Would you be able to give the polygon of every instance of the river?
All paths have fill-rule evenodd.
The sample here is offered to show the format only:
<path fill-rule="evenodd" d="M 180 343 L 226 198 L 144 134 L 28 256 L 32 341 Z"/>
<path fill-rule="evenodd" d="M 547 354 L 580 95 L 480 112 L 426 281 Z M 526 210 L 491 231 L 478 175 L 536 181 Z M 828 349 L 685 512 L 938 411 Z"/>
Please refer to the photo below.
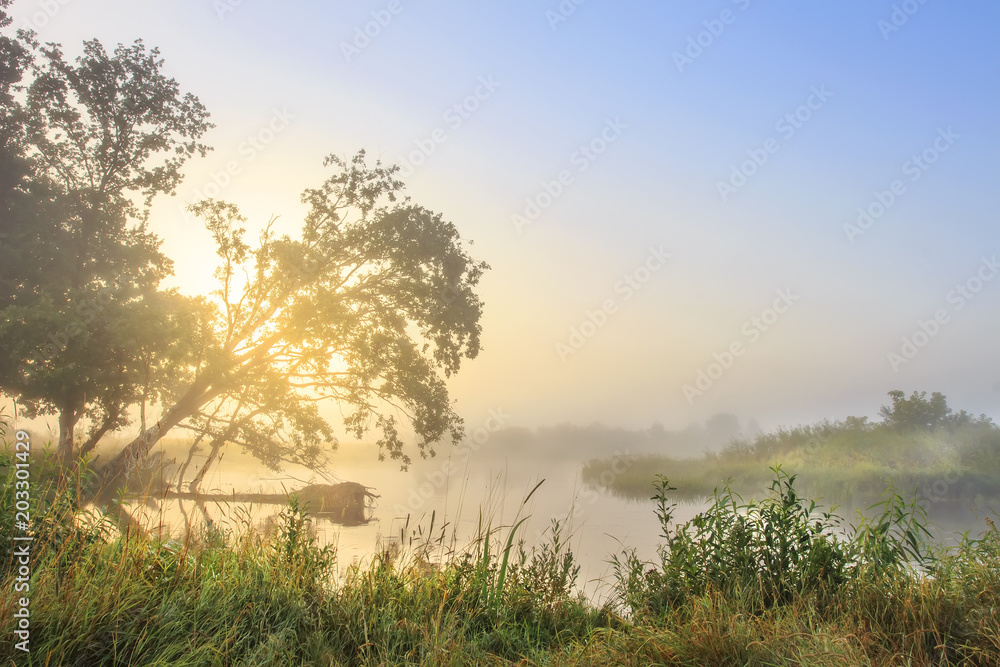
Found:
<path fill-rule="evenodd" d="M 371 520 L 364 525 L 344 526 L 319 517 L 314 523 L 319 544 L 337 547 L 337 571 L 341 574 L 352 564 L 364 564 L 383 548 L 410 547 L 431 541 L 431 560 L 470 546 L 486 524 L 499 531 L 495 539 L 504 541 L 516 520 L 528 517 L 515 536 L 524 540 L 527 551 L 549 539 L 552 520 L 561 522 L 563 535 L 581 568 L 577 587 L 598 605 L 609 597 L 612 569 L 608 558 L 626 548 L 634 548 L 641 559 L 652 559 L 660 542 L 660 527 L 651 501 L 624 498 L 581 482 L 582 461 L 558 460 L 542 456 L 505 459 L 461 452 L 414 462 L 406 473 L 394 462 L 377 462 L 371 449 L 345 448 L 332 461 L 333 478 L 310 477 L 308 471 L 290 471 L 295 479 L 265 470 L 252 458 L 235 453 L 228 454 L 202 484 L 202 492 L 269 492 L 299 488 L 314 482 L 351 481 L 362 483 L 379 496 L 371 510 Z M 182 538 L 186 525 L 197 527 L 206 516 L 191 500 L 150 501 L 143 509 L 148 525 L 158 525 L 174 538 Z M 977 514 L 961 504 L 940 502 L 927 507 L 936 537 L 954 544 L 956 531 L 970 530 L 974 536 L 985 526 L 982 513 Z M 244 503 L 208 503 L 206 509 L 214 525 L 240 532 L 249 520 L 260 529 L 283 508 L 276 505 L 251 506 Z M 705 508 L 706 502 L 678 503 L 674 521 L 686 521 Z M 853 524 L 856 507 L 842 507 L 837 513 Z M 624 470 L 631 462 L 623 457 L 618 469 Z"/>

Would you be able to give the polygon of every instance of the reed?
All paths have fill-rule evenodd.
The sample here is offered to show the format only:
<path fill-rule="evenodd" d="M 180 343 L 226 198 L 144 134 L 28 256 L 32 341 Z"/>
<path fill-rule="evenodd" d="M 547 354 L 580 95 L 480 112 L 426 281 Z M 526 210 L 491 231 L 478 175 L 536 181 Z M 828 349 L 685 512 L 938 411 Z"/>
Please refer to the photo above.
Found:
<path fill-rule="evenodd" d="M 666 478 L 657 480 L 650 509 L 660 517 L 663 545 L 655 562 L 641 562 L 632 551 L 615 555 L 614 596 L 599 606 L 576 592 L 577 568 L 557 522 L 539 547 L 528 549 L 518 536 L 523 514 L 500 526 L 484 515 L 479 540 L 439 561 L 427 562 L 428 550 L 381 554 L 335 578 L 336 553 L 312 538 L 305 508 L 293 498 L 269 535 L 256 532 L 249 524 L 234 532 L 211 528 L 178 543 L 120 531 L 107 519 L 86 513 L 71 483 L 40 479 L 32 510 L 34 541 L 30 585 L 31 653 L 16 651 L 13 640 L 0 642 L 0 662 L 21 665 L 679 665 L 1000 665 L 1000 535 L 991 523 L 980 536 L 964 535 L 958 545 L 946 548 L 927 541 L 920 505 L 890 489 L 867 521 L 852 528 L 798 493 L 796 476 L 776 467 L 766 499 L 745 501 L 729 487 L 718 491 L 710 508 L 687 523 L 675 524 L 676 491 Z M 13 638 L 16 570 L 11 540 L 0 540 L 0 634 Z M 8 452 L 1 462 L 0 512 L 6 521 L 14 499 Z"/>

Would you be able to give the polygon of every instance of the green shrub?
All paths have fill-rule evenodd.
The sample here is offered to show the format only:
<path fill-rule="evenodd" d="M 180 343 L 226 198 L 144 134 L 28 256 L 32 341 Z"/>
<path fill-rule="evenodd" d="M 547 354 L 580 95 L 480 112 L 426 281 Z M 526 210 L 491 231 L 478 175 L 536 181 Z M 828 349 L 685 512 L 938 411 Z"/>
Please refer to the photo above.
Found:
<path fill-rule="evenodd" d="M 760 501 L 746 502 L 728 486 L 716 491 L 710 507 L 685 523 L 673 525 L 674 504 L 668 503 L 668 493 L 675 490 L 662 475 L 655 484 L 656 493 L 653 497 L 665 542 L 659 550 L 659 563 L 655 565 L 640 562 L 633 551 L 614 558 L 616 577 L 619 583 L 618 600 L 631 614 L 661 615 L 713 590 L 740 598 L 749 610 L 760 611 L 813 592 L 833 593 L 845 582 L 849 561 L 847 545 L 836 536 L 839 520 L 830 512 L 818 513 L 815 501 L 806 501 L 798 495 L 794 487 L 795 477 L 775 466 L 770 496 Z"/>

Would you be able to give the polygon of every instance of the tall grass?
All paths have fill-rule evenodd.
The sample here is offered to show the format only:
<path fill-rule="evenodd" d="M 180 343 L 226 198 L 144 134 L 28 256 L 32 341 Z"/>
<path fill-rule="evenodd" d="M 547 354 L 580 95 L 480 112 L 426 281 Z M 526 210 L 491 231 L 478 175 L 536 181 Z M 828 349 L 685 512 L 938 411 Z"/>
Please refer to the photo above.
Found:
<path fill-rule="evenodd" d="M 852 527 L 797 493 L 795 476 L 776 467 L 766 499 L 745 501 L 729 487 L 715 494 L 713 505 L 686 524 L 673 521 L 675 489 L 662 477 L 653 488 L 652 508 L 660 520 L 663 545 L 652 563 L 627 551 L 614 557 L 613 597 L 599 606 L 582 598 L 575 587 L 579 570 L 556 522 L 542 544 L 529 549 L 519 537 L 522 515 L 499 527 L 484 516 L 479 541 L 439 563 L 427 562 L 426 551 L 398 555 L 385 552 L 335 578 L 336 552 L 320 546 L 310 531 L 308 509 L 292 498 L 271 535 L 257 532 L 248 524 L 235 533 L 209 527 L 179 543 L 121 531 L 96 515 L 85 521 L 71 484 L 42 481 L 32 511 L 34 540 L 31 582 L 31 653 L 18 652 L 11 641 L 0 642 L 0 661 L 22 665 L 487 665 L 510 664 L 583 665 L 996 665 L 1000 663 L 1000 537 L 992 523 L 980 536 L 965 535 L 958 546 L 946 548 L 928 542 L 920 506 L 890 490 L 868 519 Z M 10 550 L 4 545 L 0 573 L 0 634 L 12 637 L 16 599 Z M 0 499 L 4 519 L 11 508 L 9 466 Z"/>

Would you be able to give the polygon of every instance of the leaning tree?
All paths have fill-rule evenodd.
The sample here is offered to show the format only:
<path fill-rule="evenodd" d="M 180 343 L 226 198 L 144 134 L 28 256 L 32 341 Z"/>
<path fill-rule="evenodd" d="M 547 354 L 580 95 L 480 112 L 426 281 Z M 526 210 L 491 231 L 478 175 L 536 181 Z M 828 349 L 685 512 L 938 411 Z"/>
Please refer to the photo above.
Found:
<path fill-rule="evenodd" d="M 0 391 L 14 398 L 30 415 L 59 415 L 59 450 L 66 462 L 88 454 L 109 432 L 125 430 L 139 417 L 137 437 L 104 467 L 108 488 L 116 488 L 124 472 L 172 429 L 187 429 L 194 439 L 192 451 L 207 441 L 210 465 L 226 443 L 237 443 L 274 468 L 287 461 L 319 466 L 335 434 L 319 407 L 325 400 L 339 405 L 347 432 L 360 438 L 374 429 L 382 455 L 409 464 L 400 429 L 405 422 L 412 427 L 420 454 L 432 453 L 437 441 L 461 438 L 463 424 L 451 405 L 445 380 L 480 349 L 481 302 L 474 290 L 487 265 L 471 258 L 454 224 L 402 197 L 396 167 L 367 166 L 362 151 L 348 161 L 331 156 L 324 164 L 335 172 L 320 185 L 302 193 L 308 209 L 299 235 L 279 235 L 269 223 L 254 242 L 246 240 L 245 222 L 234 205 L 213 200 L 195 204 L 192 211 L 203 219 L 219 253 L 218 289 L 206 296 L 188 297 L 159 288 L 172 267 L 146 223 L 154 197 L 175 191 L 184 161 L 209 149 L 198 141 L 211 126 L 204 106 L 163 73 L 163 60 L 139 41 L 108 54 L 97 41 L 85 42 L 83 55 L 70 63 L 57 44 L 40 45 L 30 33 L 0 41 L 0 289 Z M 0 0 L 0 28 L 8 24 L 7 0 Z M 82 421 L 91 426 L 79 445 L 74 434 Z"/>
<path fill-rule="evenodd" d="M 334 430 L 318 408 L 325 401 L 339 405 L 347 432 L 359 438 L 374 430 L 381 457 L 399 460 L 404 469 L 410 461 L 399 429 L 404 422 L 412 427 L 420 455 L 434 454 L 434 443 L 462 438 L 462 421 L 454 409 L 444 380 L 480 351 L 482 302 L 474 290 L 488 265 L 471 257 L 454 224 L 401 196 L 402 183 L 395 178 L 398 167 L 366 166 L 364 150 L 347 160 L 330 155 L 324 163 L 335 171 L 321 186 L 305 190 L 301 198 L 309 209 L 296 236 L 276 234 L 273 221 L 263 227 L 253 247 L 246 240 L 245 220 L 233 204 L 208 200 L 192 205 L 192 212 L 203 219 L 215 243 L 219 260 L 216 289 L 205 302 L 199 325 L 191 328 L 198 335 L 197 353 L 183 372 L 185 376 L 168 394 L 158 421 L 142 432 L 116 456 L 107 469 L 112 488 L 131 464 L 144 458 L 156 442 L 173 429 L 185 429 L 210 447 L 206 469 L 226 443 L 238 444 L 274 469 L 286 461 L 313 466 L 322 464 L 328 443 L 335 443 Z"/>

